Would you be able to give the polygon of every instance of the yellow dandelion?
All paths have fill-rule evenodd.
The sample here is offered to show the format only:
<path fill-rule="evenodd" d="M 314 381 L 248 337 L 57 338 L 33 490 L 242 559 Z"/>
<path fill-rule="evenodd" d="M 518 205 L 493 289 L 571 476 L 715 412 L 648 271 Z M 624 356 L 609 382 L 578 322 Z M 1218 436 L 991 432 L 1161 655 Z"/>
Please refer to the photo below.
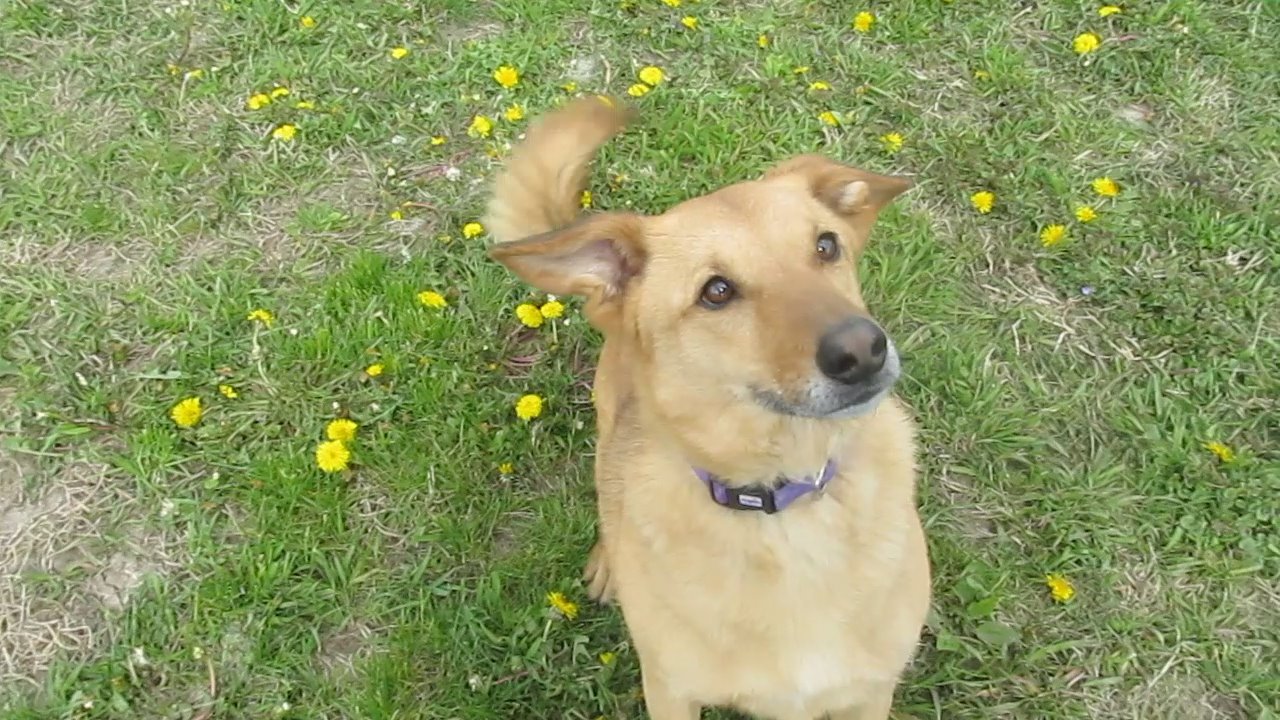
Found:
<path fill-rule="evenodd" d="M 1101 44 L 1101 37 L 1091 31 L 1077 35 L 1073 40 L 1072 47 L 1077 54 L 1083 55 L 1096 51 Z"/>
<path fill-rule="evenodd" d="M 572 620 L 577 617 L 579 610 L 577 604 L 567 599 L 563 593 L 557 592 L 549 592 L 546 597 L 548 604 L 567 619 Z"/>
<path fill-rule="evenodd" d="M 871 30 L 876 21 L 876 17 L 873 13 L 866 11 L 862 11 L 857 14 L 854 19 L 852 25 L 854 29 L 861 33 L 866 33 Z"/>
<path fill-rule="evenodd" d="M 248 98 L 246 105 L 251 110 L 258 110 L 270 104 L 271 100 L 270 96 L 264 93 L 255 93 Z"/>
<path fill-rule="evenodd" d="M 170 411 L 170 417 L 176 425 L 182 428 L 191 428 L 201 420 L 203 412 L 200 397 L 191 397 L 182 400 L 173 406 Z"/>
<path fill-rule="evenodd" d="M 811 66 L 797 66 L 792 69 L 793 74 L 799 75 L 808 74 L 811 70 Z"/>
<path fill-rule="evenodd" d="M 487 117 L 483 115 L 476 115 L 473 119 L 468 129 L 468 134 L 474 137 L 488 138 L 491 133 L 493 126 L 492 121 Z"/>
<path fill-rule="evenodd" d="M 984 69 L 976 69 L 973 74 L 974 78 L 978 80 L 990 80 L 992 76 L 990 72 Z"/>
<path fill-rule="evenodd" d="M 696 30 L 699 26 L 699 21 L 697 17 L 691 16 L 684 16 L 681 20 L 681 24 L 689 30 Z"/>
<path fill-rule="evenodd" d="M 260 323 L 268 328 L 272 326 L 274 319 L 274 315 L 268 310 L 259 308 L 253 310 L 247 314 L 247 320 Z"/>
<path fill-rule="evenodd" d="M 638 78 L 644 83 L 650 86 L 656 86 L 665 80 L 665 73 L 661 68 L 654 66 L 646 66 L 639 71 Z"/>
<path fill-rule="evenodd" d="M 562 317 L 564 310 L 564 305 L 560 302 L 556 300 L 550 300 L 544 304 L 538 309 L 543 318 L 551 319 Z"/>
<path fill-rule="evenodd" d="M 1088 223 L 1097 218 L 1097 213 L 1094 208 L 1086 205 L 1081 205 L 1075 209 L 1074 214 L 1078 221 L 1084 223 Z"/>
<path fill-rule="evenodd" d="M 899 152 L 903 147 L 905 140 L 901 134 L 896 132 L 892 132 L 881 136 L 880 140 L 886 152 L 891 154 Z"/>
<path fill-rule="evenodd" d="M 176 76 L 182 72 L 181 68 L 177 65 L 172 63 L 167 63 L 166 68 L 170 75 Z"/>
<path fill-rule="evenodd" d="M 808 89 L 814 92 L 831 91 L 831 85 L 824 81 L 815 81 L 810 83 Z"/>
<path fill-rule="evenodd" d="M 507 121 L 512 122 L 517 122 L 525 118 L 525 114 L 524 110 L 519 104 L 513 104 L 504 110 L 504 116 Z"/>
<path fill-rule="evenodd" d="M 824 111 L 818 115 L 818 119 L 823 123 L 830 126 L 838 126 L 840 123 L 839 117 L 832 111 Z"/>
<path fill-rule="evenodd" d="M 351 455 L 350 451 L 341 440 L 331 440 L 318 444 L 315 451 L 315 458 L 317 466 L 323 471 L 329 473 L 340 472 L 347 469 Z"/>
<path fill-rule="evenodd" d="M 1204 443 L 1203 447 L 1218 458 L 1224 464 L 1233 462 L 1236 457 L 1235 453 L 1232 448 L 1221 442 L 1215 441 Z"/>
<path fill-rule="evenodd" d="M 390 212 L 389 216 L 391 220 L 399 221 L 404 219 L 404 215 L 402 211 L 398 209 Z"/>
<path fill-rule="evenodd" d="M 297 133 L 297 127 L 291 123 L 286 123 L 277 127 L 272 133 L 272 137 L 277 140 L 284 142 L 288 142 L 293 140 Z"/>
<path fill-rule="evenodd" d="M 627 91 L 628 94 L 633 97 L 641 97 L 647 94 L 651 89 L 651 87 L 642 83 L 637 83 L 630 86 Z"/>
<path fill-rule="evenodd" d="M 1105 197 L 1116 197 L 1120 192 L 1120 187 L 1117 182 L 1106 176 L 1094 179 L 1091 183 L 1092 189 L 1098 194 Z"/>
<path fill-rule="evenodd" d="M 1070 580 L 1061 574 L 1055 573 L 1045 575 L 1045 582 L 1049 589 L 1052 597 L 1056 601 L 1064 603 L 1068 602 L 1075 596 L 1076 592 L 1074 587 Z"/>
<path fill-rule="evenodd" d="M 365 374 L 372 378 L 380 377 L 384 372 L 385 368 L 382 363 L 375 363 L 368 366 L 365 370 Z"/>
<path fill-rule="evenodd" d="M 520 72 L 513 66 L 504 65 L 497 68 L 494 72 L 492 76 L 497 83 L 504 88 L 509 89 L 518 85 L 520 81 Z"/>
<path fill-rule="evenodd" d="M 600 653 L 599 660 L 602 665 L 609 666 L 613 665 L 616 661 L 616 654 L 612 652 L 607 651 Z"/>
<path fill-rule="evenodd" d="M 218 392 L 228 399 L 235 399 L 240 396 L 233 386 L 226 384 L 220 384 L 218 387 Z"/>
<path fill-rule="evenodd" d="M 518 418 L 525 421 L 529 421 L 540 416 L 543 408 L 543 401 L 541 397 L 535 394 L 526 394 L 519 398 L 515 406 L 515 411 Z"/>
<path fill-rule="evenodd" d="M 580 206 L 585 209 L 593 206 L 593 193 L 589 190 L 583 190 L 580 199 Z"/>
<path fill-rule="evenodd" d="M 334 441 L 349 442 L 354 441 L 358 427 L 358 423 L 346 418 L 341 418 L 330 421 L 327 425 L 324 433 L 328 439 Z"/>
<path fill-rule="evenodd" d="M 498 465 L 498 470 L 501 475 L 510 475 L 514 473 L 515 469 L 513 463 L 509 462 L 505 462 Z"/>
<path fill-rule="evenodd" d="M 578 82 L 574 81 L 569 81 L 564 83 L 560 86 L 563 91 L 570 93 L 576 92 L 579 88 Z"/>
<path fill-rule="evenodd" d="M 477 237 L 484 233 L 485 229 L 481 223 L 473 221 L 465 224 L 462 229 L 463 236 L 467 239 L 472 239 Z"/>
<path fill-rule="evenodd" d="M 1039 236 L 1042 245 L 1047 248 L 1057 245 L 1063 241 L 1066 237 L 1067 231 L 1065 226 L 1061 224 L 1051 224 L 1042 229 Z"/>
<path fill-rule="evenodd" d="M 440 146 L 446 143 L 448 139 L 444 136 L 438 135 L 430 138 L 430 146 Z"/>
<path fill-rule="evenodd" d="M 282 86 L 277 86 L 271 90 L 270 97 L 274 100 L 289 96 L 292 92 L 289 88 Z"/>
<path fill-rule="evenodd" d="M 440 293 L 433 291 L 423 291 L 418 293 L 417 298 L 420 304 L 426 307 L 436 309 L 445 308 L 448 304 L 446 298 Z"/>
<path fill-rule="evenodd" d="M 770 38 L 765 34 L 760 34 L 757 38 L 757 46 L 763 49 L 769 47 L 771 43 Z"/>
<path fill-rule="evenodd" d="M 317 22 L 312 16 L 306 15 L 308 16 L 302 16 L 299 20 L 300 25 L 304 28 L 309 29 L 316 28 Z"/>
<path fill-rule="evenodd" d="M 662 0 L 664 4 L 670 7 L 675 8 L 680 7 L 682 3 L 682 0 Z"/>
<path fill-rule="evenodd" d="M 1121 13 L 1123 11 L 1120 7 L 1113 5 L 1104 5 L 1098 9 L 1098 16 L 1105 17 Z"/>
<path fill-rule="evenodd" d="M 984 191 L 975 192 L 970 198 L 971 203 L 976 210 L 982 214 L 990 213 L 993 209 L 996 198 L 994 192 Z"/>
<path fill-rule="evenodd" d="M 404 58 L 410 54 L 410 50 L 407 48 L 402 46 L 398 46 L 391 49 L 389 53 L 390 58 L 394 60 L 399 60 Z"/>
<path fill-rule="evenodd" d="M 538 328 L 543 324 L 544 318 L 538 307 L 529 303 L 525 303 L 520 305 L 515 309 L 515 313 L 520 322 L 526 326 L 532 328 Z"/>
<path fill-rule="evenodd" d="M 294 105 L 296 109 L 305 110 L 310 110 L 315 108 L 313 101 L 299 100 Z"/>
<path fill-rule="evenodd" d="M 184 78 L 192 80 L 197 80 L 203 77 L 204 73 L 202 69 L 196 68 L 198 69 L 193 69 L 184 74 Z"/>

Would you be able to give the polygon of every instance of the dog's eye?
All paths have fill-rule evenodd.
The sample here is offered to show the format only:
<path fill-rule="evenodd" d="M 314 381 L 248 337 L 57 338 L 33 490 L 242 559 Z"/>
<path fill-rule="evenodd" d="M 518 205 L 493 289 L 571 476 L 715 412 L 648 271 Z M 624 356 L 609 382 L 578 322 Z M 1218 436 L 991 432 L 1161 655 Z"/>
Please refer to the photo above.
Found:
<path fill-rule="evenodd" d="M 729 281 L 722 277 L 717 276 L 710 279 L 703 287 L 700 294 L 699 303 L 708 309 L 719 309 L 733 299 L 736 293 L 734 286 Z"/>
<path fill-rule="evenodd" d="M 816 244 L 816 251 L 820 259 L 826 262 L 831 262 L 839 258 L 840 254 L 840 248 L 836 234 L 828 231 L 820 234 L 817 239 Z"/>

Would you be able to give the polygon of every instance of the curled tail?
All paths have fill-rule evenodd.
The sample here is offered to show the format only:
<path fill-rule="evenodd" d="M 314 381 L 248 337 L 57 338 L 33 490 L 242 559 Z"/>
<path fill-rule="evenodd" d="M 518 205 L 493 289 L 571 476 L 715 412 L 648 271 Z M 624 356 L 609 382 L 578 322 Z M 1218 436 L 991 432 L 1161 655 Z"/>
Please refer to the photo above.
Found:
<path fill-rule="evenodd" d="M 541 117 L 532 124 L 523 141 L 517 145 L 493 184 L 484 222 L 491 235 L 500 242 L 509 242 L 560 228 L 572 223 L 581 210 L 581 199 L 591 162 L 599 148 L 623 129 L 632 115 L 616 100 L 600 95 L 576 100 Z"/>

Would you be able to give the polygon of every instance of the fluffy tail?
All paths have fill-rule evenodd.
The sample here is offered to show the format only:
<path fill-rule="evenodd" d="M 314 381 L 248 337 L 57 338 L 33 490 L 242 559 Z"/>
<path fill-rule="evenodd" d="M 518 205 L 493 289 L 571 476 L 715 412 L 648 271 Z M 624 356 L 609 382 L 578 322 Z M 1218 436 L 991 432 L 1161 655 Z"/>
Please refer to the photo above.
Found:
<path fill-rule="evenodd" d="M 557 229 L 572 223 L 581 209 L 581 199 L 592 159 L 603 144 L 622 130 L 631 118 L 631 112 L 616 100 L 601 95 L 576 100 L 543 116 L 533 123 L 494 182 L 484 222 L 491 235 L 500 242 L 508 242 Z"/>

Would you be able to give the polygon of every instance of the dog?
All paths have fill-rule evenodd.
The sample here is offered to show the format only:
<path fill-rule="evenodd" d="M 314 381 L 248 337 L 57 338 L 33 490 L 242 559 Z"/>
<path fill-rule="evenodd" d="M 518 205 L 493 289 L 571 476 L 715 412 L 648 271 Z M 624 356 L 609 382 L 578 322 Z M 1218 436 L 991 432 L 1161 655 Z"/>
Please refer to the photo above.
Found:
<path fill-rule="evenodd" d="M 866 310 L 855 268 L 880 211 L 912 185 L 903 178 L 874 174 L 812 154 L 789 158 L 755 178 L 683 202 L 656 216 L 622 211 L 582 214 L 580 199 L 596 152 L 628 125 L 633 112 L 609 96 L 573 100 L 537 119 L 494 179 L 484 222 L 496 240 L 488 255 L 542 292 L 585 297 L 584 315 L 604 337 L 596 372 L 598 536 L 583 575 L 594 600 L 617 603 L 638 658 L 647 710 L 653 720 L 695 720 L 703 707 L 724 707 L 775 720 L 885 720 L 897 685 L 915 651 L 930 603 L 930 566 L 916 505 L 914 421 L 891 394 L 901 371 L 897 348 Z"/>

